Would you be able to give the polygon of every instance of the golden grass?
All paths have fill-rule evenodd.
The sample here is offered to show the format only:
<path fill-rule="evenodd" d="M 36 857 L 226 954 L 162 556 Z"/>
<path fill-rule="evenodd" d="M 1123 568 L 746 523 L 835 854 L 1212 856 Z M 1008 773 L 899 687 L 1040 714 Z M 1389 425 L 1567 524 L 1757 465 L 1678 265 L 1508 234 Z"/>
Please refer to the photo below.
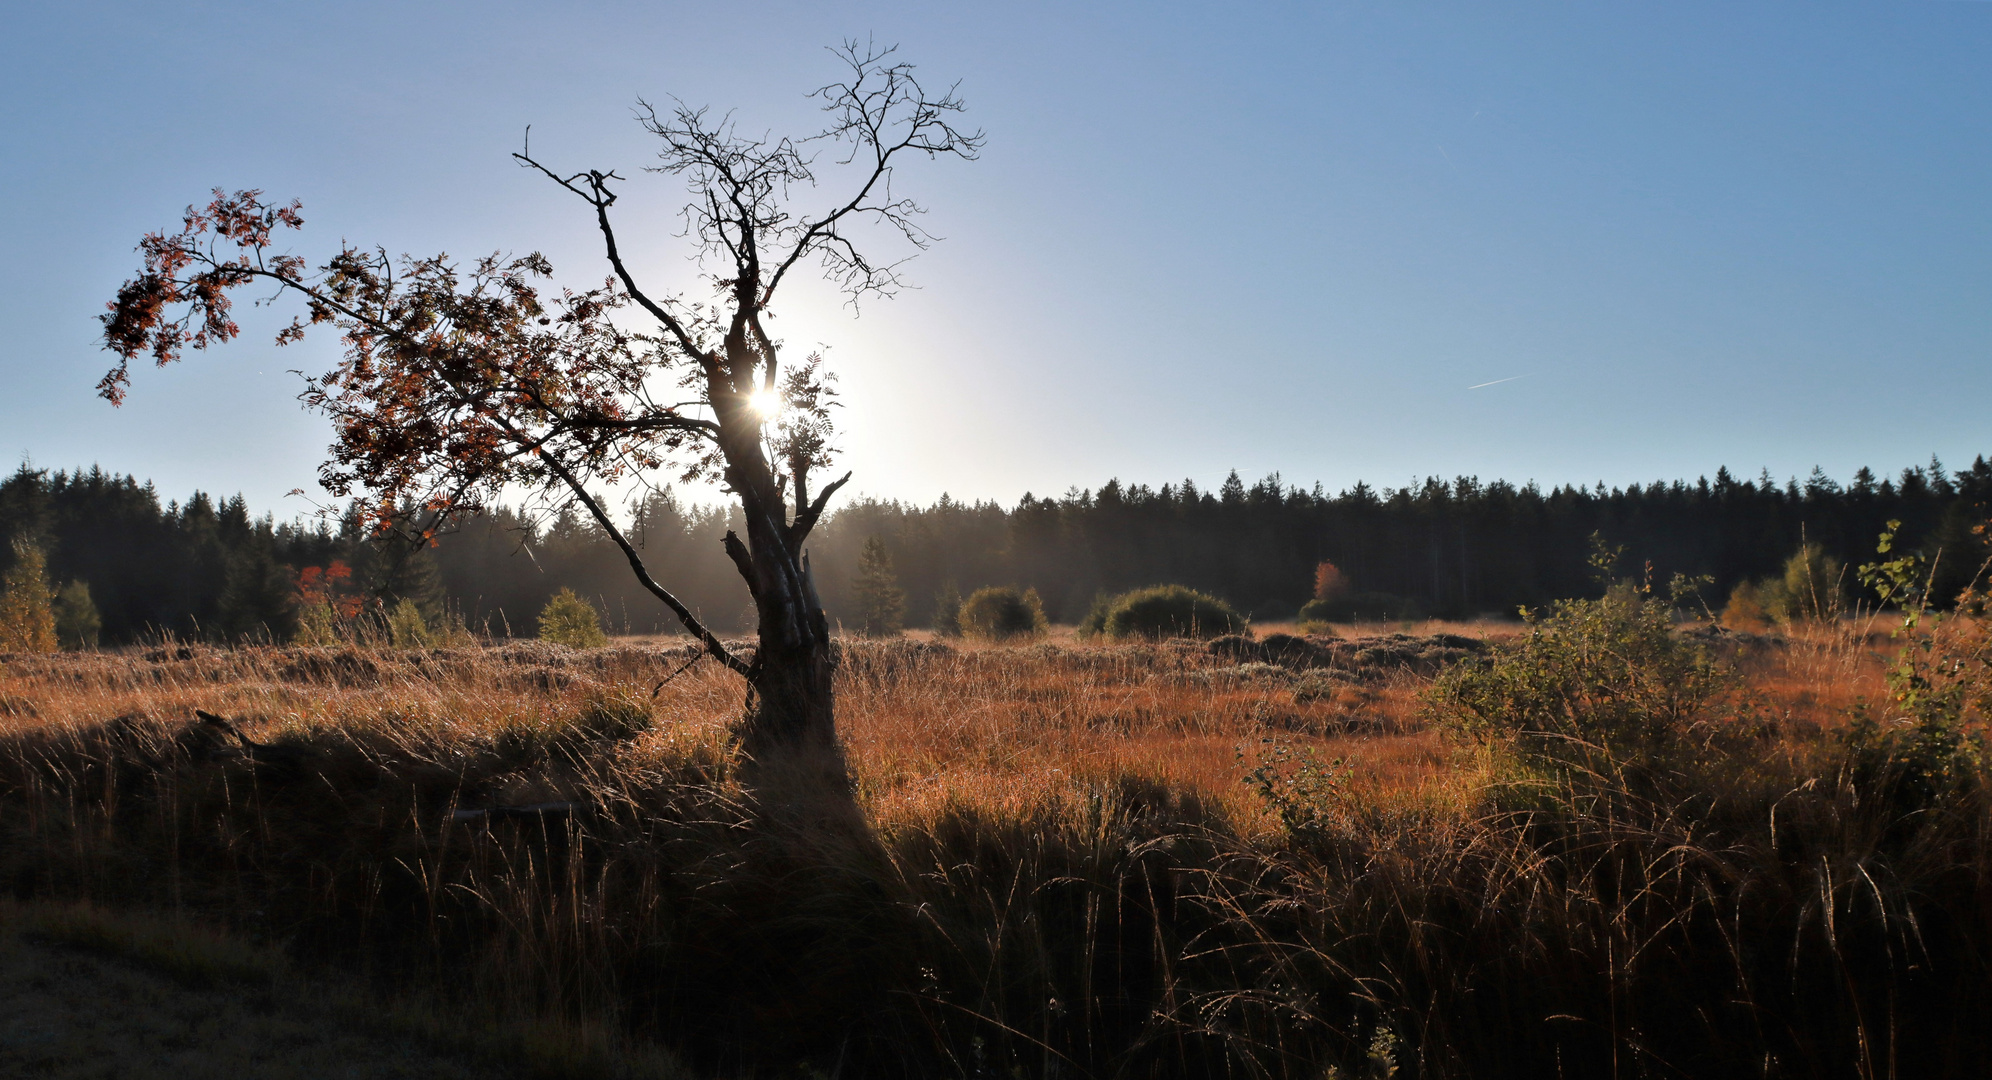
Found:
<path fill-rule="evenodd" d="M 839 684 L 839 720 L 860 802 L 882 823 L 921 816 L 937 797 L 1003 812 L 1061 789 L 1135 775 L 1195 791 L 1251 823 L 1262 811 L 1242 787 L 1239 754 L 1270 738 L 1311 742 L 1358 765 L 1365 784 L 1382 789 L 1415 788 L 1443 773 L 1447 757 L 1419 717 L 1418 695 L 1430 679 L 1408 670 L 1385 670 L 1341 688 L 1330 700 L 1301 701 L 1279 680 L 1196 676 L 1231 666 L 1196 644 L 1090 645 L 1069 641 L 1021 646 L 964 643 L 930 654 L 856 642 L 852 648 L 891 656 L 887 665 L 848 664 Z M 256 740 L 306 739 L 325 732 L 374 733 L 412 744 L 441 745 L 557 726 L 606 694 L 652 701 L 656 727 L 625 749 L 631 763 L 653 755 L 716 754 L 744 701 L 741 681 L 716 665 L 700 664 L 649 695 L 684 655 L 684 645 L 667 640 L 584 652 L 536 644 L 423 653 L 188 646 L 12 659 L 0 680 L 0 735 L 88 728 L 123 716 L 186 720 L 198 708 L 225 715 Z M 573 796 L 557 769 L 490 792 L 493 802 L 533 802 Z M 1431 627 L 1484 637 L 1486 626 Z"/>
<path fill-rule="evenodd" d="M 1427 726 L 1423 699 L 1445 634 L 1503 642 L 1521 631 L 1510 623 L 1349 628 L 1314 646 L 1324 670 L 1272 665 L 1194 644 L 848 642 L 839 677 L 839 718 L 861 821 L 770 815 L 731 765 L 726 735 L 744 700 L 739 678 L 707 662 L 663 682 L 690 653 L 668 638 L 580 652 L 532 643 L 425 652 L 172 646 L 108 654 L 5 658 L 0 677 L 0 888 L 20 896 L 158 910 L 390 986 L 409 979 L 436 990 L 469 1028 L 541 1031 L 527 1072 L 560 1072 L 551 1062 L 615 1060 L 628 1075 L 673 1075 L 661 1038 L 710 1075 L 765 1068 L 904 1072 L 1193 1075 L 1221 1066 L 1244 1075 L 1317 1077 L 1328 1061 L 1367 1061 L 1377 1039 L 1413 1039 L 1426 1075 L 1463 1075 L 1464 1062 L 1612 1061 L 1638 1033 L 1534 1031 L 1545 1016 L 1634 1007 L 1615 949 L 1646 948 L 1665 971 L 1717 910 L 1709 881 L 1749 881 L 1750 919 L 1798 918 L 1792 948 L 1816 931 L 1806 867 L 1786 867 L 1751 815 L 1775 803 L 1790 820 L 1856 814 L 1828 782 L 1808 804 L 1783 796 L 1794 756 L 1729 795 L 1724 841 L 1661 806 L 1644 823 L 1574 812 L 1570 844 L 1490 802 L 1487 758 L 1449 745 Z M 1810 747 L 1881 690 L 1892 642 L 1866 626 L 1718 643 L 1781 738 Z M 1300 844 L 1244 778 L 1266 753 L 1295 748 L 1350 764 L 1333 835 Z M 1747 981 L 1711 994 L 1769 993 L 1766 1010 L 1814 1009 L 1827 1029 L 1870 1028 L 1807 992 L 1788 1001 Z M 232 717 L 249 740 L 306 755 L 260 757 L 189 721 L 196 708 Z M 458 810 L 563 802 L 577 809 L 546 820 L 461 819 Z M 1836 869 L 1819 895 L 1856 918 L 1858 876 Z M 1853 846 L 1884 842 L 1845 824 L 1820 825 Z M 1630 894 L 1619 885 L 1628 858 L 1649 884 Z M 1807 1035 L 1764 1037 L 1782 1048 L 1816 1046 Z M 1747 968 L 1750 945 L 1729 942 L 1729 964 Z"/>

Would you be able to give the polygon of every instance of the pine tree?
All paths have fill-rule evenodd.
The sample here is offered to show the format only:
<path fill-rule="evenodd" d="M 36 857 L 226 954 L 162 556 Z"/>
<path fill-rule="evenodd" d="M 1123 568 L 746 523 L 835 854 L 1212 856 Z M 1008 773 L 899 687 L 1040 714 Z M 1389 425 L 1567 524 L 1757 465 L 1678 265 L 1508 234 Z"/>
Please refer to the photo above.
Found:
<path fill-rule="evenodd" d="M 960 637 L 962 632 L 959 619 L 962 607 L 962 597 L 955 581 L 949 578 L 937 594 L 932 630 L 941 637 Z"/>
<path fill-rule="evenodd" d="M 298 631 L 292 572 L 276 560 L 266 522 L 261 532 L 249 532 L 226 557 L 222 586 L 210 630 L 228 641 L 263 640 L 274 642 L 287 640 Z"/>
<path fill-rule="evenodd" d="M 0 579 L 0 651 L 38 653 L 55 652 L 59 646 L 54 616 L 52 592 L 47 578 L 45 557 L 40 548 L 30 545 L 17 546 L 15 562 Z"/>
<path fill-rule="evenodd" d="M 897 584 L 890 555 L 882 539 L 874 535 L 866 540 L 860 555 L 858 572 L 853 585 L 861 621 L 861 633 L 867 637 L 890 637 L 900 634 L 904 616 L 904 594 Z"/>

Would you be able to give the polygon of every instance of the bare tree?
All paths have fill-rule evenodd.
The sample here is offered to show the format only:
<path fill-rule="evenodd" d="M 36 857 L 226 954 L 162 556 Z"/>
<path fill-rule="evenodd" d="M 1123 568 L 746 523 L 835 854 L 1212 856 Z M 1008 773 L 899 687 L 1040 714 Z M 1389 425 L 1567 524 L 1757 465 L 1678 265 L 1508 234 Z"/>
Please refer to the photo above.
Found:
<path fill-rule="evenodd" d="M 541 293 L 552 267 L 539 255 L 483 258 L 465 269 L 440 256 L 418 260 L 350 246 L 316 269 L 271 247 L 277 229 L 302 227 L 298 204 L 266 205 L 258 192 L 216 193 L 207 208 L 189 208 L 179 233 L 145 236 L 142 273 L 124 285 L 103 319 L 106 346 L 121 358 L 98 388 L 115 405 L 125 395 L 131 362 L 146 353 L 160 365 L 236 336 L 229 291 L 264 279 L 302 297 L 306 311 L 277 336 L 280 344 L 300 339 L 311 325 L 331 322 L 343 333 L 344 355 L 333 371 L 307 381 L 302 401 L 333 419 L 336 436 L 320 480 L 335 495 L 361 494 L 376 526 L 413 526 L 424 537 L 519 485 L 560 494 L 581 504 L 626 555 L 634 574 L 721 663 L 746 677 L 751 689 L 740 737 L 750 755 L 793 746 L 835 747 L 830 638 L 804 545 L 845 476 L 811 490 L 832 456 L 828 381 L 818 357 L 784 365 L 765 321 L 781 286 L 799 266 L 816 265 L 855 300 L 897 291 L 899 262 L 877 260 L 859 243 L 866 230 L 893 232 L 911 255 L 933 239 L 919 226 L 920 207 L 894 189 L 896 168 L 907 158 L 976 158 L 984 136 L 955 127 L 964 105 L 953 89 L 933 96 L 891 49 L 849 42 L 834 51 L 847 68 L 846 78 L 815 90 L 829 123 L 808 138 L 750 137 L 704 108 L 639 106 L 640 123 L 663 144 L 653 171 L 684 178 L 690 191 L 683 230 L 711 293 L 700 300 L 648 290 L 633 277 L 612 216 L 624 178 L 613 172 L 557 170 L 526 151 L 514 156 L 587 204 L 599 228 L 613 277 L 593 290 Z M 725 548 L 750 590 L 759 616 L 758 648 L 750 658 L 733 652 L 655 578 L 605 505 L 601 491 L 673 465 L 684 479 L 715 479 L 739 502 L 747 535 L 726 534 Z M 849 179 L 850 188 L 817 204 L 819 172 Z"/>

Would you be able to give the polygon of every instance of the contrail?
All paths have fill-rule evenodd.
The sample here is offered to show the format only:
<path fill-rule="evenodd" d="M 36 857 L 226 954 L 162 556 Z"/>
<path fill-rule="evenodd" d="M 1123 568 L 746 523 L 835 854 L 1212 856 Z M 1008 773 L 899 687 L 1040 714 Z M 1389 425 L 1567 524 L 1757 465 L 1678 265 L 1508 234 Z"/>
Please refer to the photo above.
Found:
<path fill-rule="evenodd" d="M 1466 389 L 1478 389 L 1524 378 L 1529 377 L 1529 374 L 1524 374 L 1491 381 L 1470 386 Z"/>

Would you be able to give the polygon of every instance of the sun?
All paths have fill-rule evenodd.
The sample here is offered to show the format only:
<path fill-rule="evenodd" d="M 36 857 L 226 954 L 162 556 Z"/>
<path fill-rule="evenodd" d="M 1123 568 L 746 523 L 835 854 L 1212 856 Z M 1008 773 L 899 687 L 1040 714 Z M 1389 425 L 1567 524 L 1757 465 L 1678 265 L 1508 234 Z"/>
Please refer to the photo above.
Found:
<path fill-rule="evenodd" d="M 771 419 L 783 412 L 784 404 L 780 392 L 770 388 L 762 388 L 754 391 L 748 395 L 748 407 L 764 419 Z"/>

